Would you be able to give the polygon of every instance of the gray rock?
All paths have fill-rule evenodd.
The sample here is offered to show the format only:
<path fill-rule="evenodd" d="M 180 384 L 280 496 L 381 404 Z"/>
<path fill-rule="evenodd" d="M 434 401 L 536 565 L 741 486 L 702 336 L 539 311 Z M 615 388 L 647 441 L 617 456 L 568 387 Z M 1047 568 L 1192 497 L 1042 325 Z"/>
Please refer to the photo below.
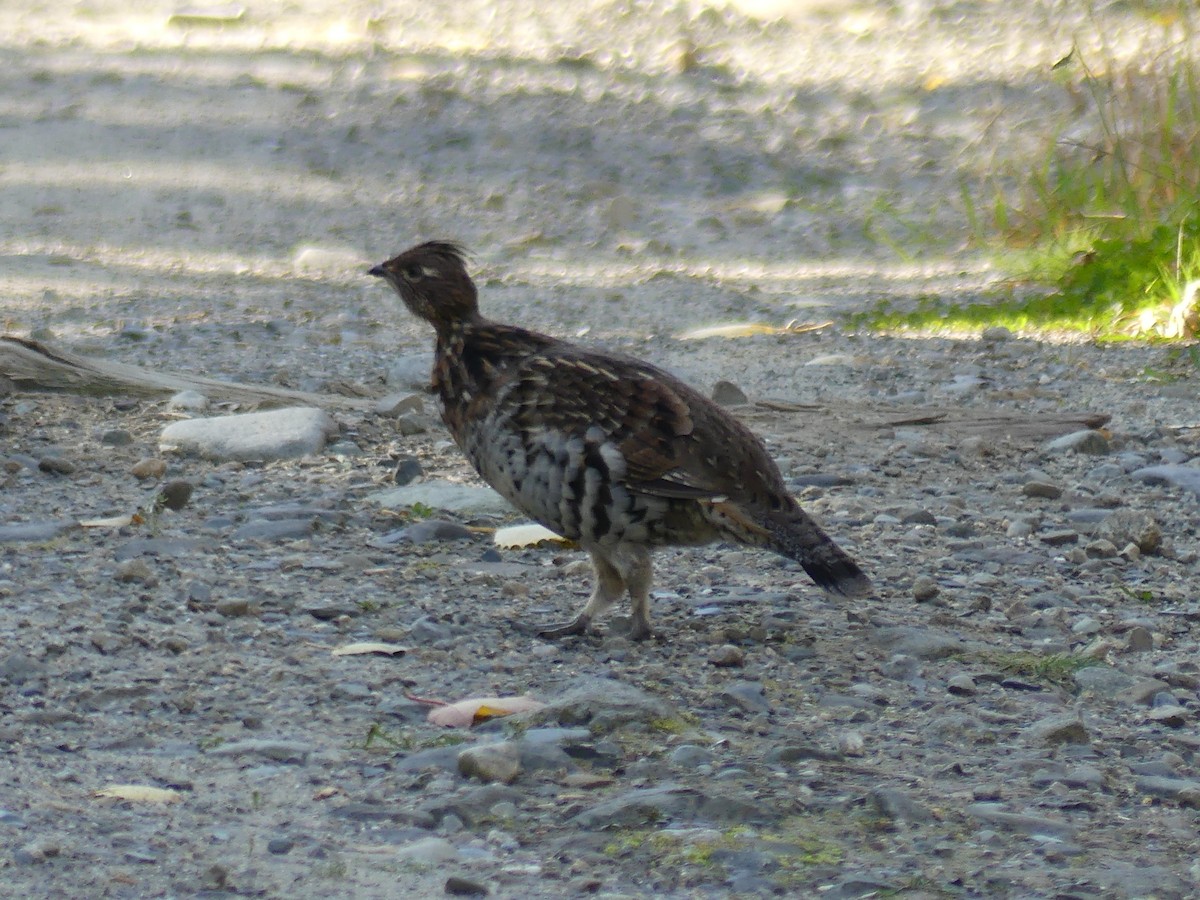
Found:
<path fill-rule="evenodd" d="M 931 577 L 927 575 L 920 575 L 914 579 L 912 587 L 912 594 L 915 601 L 919 603 L 929 602 L 938 596 L 940 590 L 935 580 Z"/>
<path fill-rule="evenodd" d="M 1127 649 L 1133 652 L 1147 652 L 1154 649 L 1154 641 L 1152 633 L 1146 628 L 1142 626 L 1136 626 L 1129 631 L 1127 638 Z"/>
<path fill-rule="evenodd" d="M 202 412 L 209 407 L 209 398 L 196 390 L 185 390 L 177 393 L 168 400 L 167 409 L 173 411 Z"/>
<path fill-rule="evenodd" d="M 1155 776 L 1140 776 L 1135 779 L 1135 785 L 1137 789 L 1147 794 L 1176 802 L 1185 807 L 1200 809 L 1200 781 L 1185 779 Z"/>
<path fill-rule="evenodd" d="M 1104 455 L 1108 453 L 1110 448 L 1108 439 L 1099 431 L 1088 429 L 1071 433 L 1049 441 L 1042 448 L 1047 452 L 1053 454 L 1069 452 L 1091 455 Z"/>
<path fill-rule="evenodd" d="M 314 408 L 296 407 L 264 412 L 187 420 L 173 423 L 164 428 L 160 437 L 159 450 L 198 456 L 216 461 L 274 460 L 316 454 L 325 446 L 326 440 L 337 433 L 337 425 L 326 411 Z"/>
<path fill-rule="evenodd" d="M 0 526 L 0 543 L 39 542 L 52 540 L 73 529 L 79 527 L 78 522 L 72 519 L 63 519 L 55 521 L 26 523 L 13 525 Z"/>
<path fill-rule="evenodd" d="M 397 486 L 406 486 L 424 474 L 423 467 L 416 457 L 403 457 L 397 461 L 396 466 L 392 479 Z"/>
<path fill-rule="evenodd" d="M 46 673 L 47 667 L 45 663 L 19 652 L 13 652 L 4 657 L 0 664 L 0 679 L 12 685 L 21 685 Z"/>
<path fill-rule="evenodd" d="M 1044 835 L 1057 838 L 1072 837 L 1076 830 L 1068 823 L 1051 819 L 1043 815 L 1030 816 L 1005 811 L 1001 805 L 996 803 L 974 803 L 966 806 L 966 812 L 973 817 L 987 824 L 1031 835 Z"/>
<path fill-rule="evenodd" d="M 1056 484 L 1044 481 L 1035 481 L 1026 482 L 1022 488 L 1022 493 L 1028 497 L 1054 499 L 1060 498 L 1063 492 L 1061 487 Z"/>
<path fill-rule="evenodd" d="M 1038 535 L 1038 539 L 1043 543 L 1049 546 L 1056 547 L 1065 546 L 1076 543 L 1079 539 L 1079 535 L 1076 531 L 1068 529 L 1056 529 L 1049 531 L 1043 532 Z"/>
<path fill-rule="evenodd" d="M 707 749 L 693 744 L 682 744 L 677 747 L 669 754 L 668 759 L 671 764 L 680 768 L 693 769 L 703 765 L 711 765 L 715 758 L 713 753 Z"/>
<path fill-rule="evenodd" d="M 38 460 L 38 469 L 43 472 L 50 474 L 61 475 L 66 475 L 74 473 L 76 469 L 76 465 L 69 460 L 58 456 L 44 456 Z"/>
<path fill-rule="evenodd" d="M 450 862 L 459 861 L 460 855 L 456 847 L 444 838 L 430 836 L 392 850 L 393 858 L 412 865 L 432 868 L 436 868 Z"/>
<path fill-rule="evenodd" d="M 982 330 L 980 338 L 983 342 L 992 344 L 1005 342 L 1011 340 L 1015 336 L 1013 332 L 1005 326 L 996 325 L 986 327 Z"/>
<path fill-rule="evenodd" d="M 961 673 L 951 677 L 947 682 L 947 692 L 960 696 L 974 696 L 977 692 L 977 687 L 973 678 L 969 674 Z"/>
<path fill-rule="evenodd" d="M 550 701 L 541 709 L 521 715 L 524 720 L 533 724 L 555 723 L 564 726 L 589 725 L 593 732 L 608 731 L 630 723 L 649 723 L 679 719 L 679 713 L 665 700 L 632 685 L 612 679 L 600 678 L 584 678 Z"/>
<path fill-rule="evenodd" d="M 400 356 L 393 361 L 386 372 L 386 383 L 391 388 L 397 389 L 428 390 L 430 384 L 433 365 L 433 353 L 415 353 Z"/>
<path fill-rule="evenodd" d="M 876 628 L 872 634 L 872 640 L 877 644 L 895 654 L 901 654 L 927 660 L 943 659 L 966 650 L 966 644 L 958 637 L 926 628 L 915 628 L 904 626 Z"/>
<path fill-rule="evenodd" d="M 718 692 L 717 696 L 731 708 L 738 709 L 748 713 L 771 713 L 771 707 L 765 696 L 762 684 L 756 682 L 740 681 L 728 684 Z"/>
<path fill-rule="evenodd" d="M 453 630 L 447 625 L 430 616 L 422 616 L 413 622 L 409 629 L 409 639 L 420 644 L 435 644 L 441 641 L 447 640 L 453 636 Z"/>
<path fill-rule="evenodd" d="M 1090 734 L 1080 719 L 1073 715 L 1047 717 L 1028 726 L 1027 733 L 1033 743 L 1050 746 L 1062 744 L 1087 744 L 1090 740 Z"/>
<path fill-rule="evenodd" d="M 250 739 L 221 744 L 206 751 L 209 756 L 230 757 L 262 757 L 276 762 L 304 764 L 312 751 L 311 745 L 298 742 L 273 739 Z"/>
<path fill-rule="evenodd" d="M 444 891 L 447 895 L 458 896 L 481 896 L 486 895 L 490 892 L 485 884 L 472 879 L 457 875 L 452 875 L 445 881 Z"/>
<path fill-rule="evenodd" d="M 307 537 L 313 533 L 316 525 L 315 519 L 299 519 L 267 520 L 249 522 L 235 530 L 232 537 L 239 540 L 289 540 Z"/>
<path fill-rule="evenodd" d="M 1141 468 L 1130 473 L 1131 477 L 1142 482 L 1154 484 L 1170 484 L 1196 494 L 1200 494 L 1200 468 L 1183 465 L 1166 464 Z"/>
<path fill-rule="evenodd" d="M 371 541 L 370 546 L 388 547 L 403 542 L 416 544 L 474 539 L 476 535 L 469 529 L 460 523 L 437 519 L 426 519 L 385 534 Z"/>
<path fill-rule="evenodd" d="M 749 400 L 746 394 L 736 385 L 728 381 L 720 380 L 712 387 L 712 400 L 722 406 L 738 406 L 747 404 Z"/>
<path fill-rule="evenodd" d="M 896 789 L 881 786 L 874 789 L 868 794 L 868 800 L 880 814 L 889 819 L 918 823 L 934 822 L 936 818 L 931 810 L 905 793 Z"/>
<path fill-rule="evenodd" d="M 391 394 L 378 400 L 374 407 L 374 411 L 381 416 L 392 418 L 396 418 L 407 413 L 422 413 L 424 409 L 424 398 L 420 393 L 403 392 Z"/>
<path fill-rule="evenodd" d="M 1107 666 L 1089 666 L 1074 673 L 1074 681 L 1081 690 L 1091 692 L 1099 696 L 1112 699 L 1136 683 L 1136 679 L 1125 673 Z"/>
<path fill-rule="evenodd" d="M 411 484 L 382 491 L 368 495 L 367 499 L 389 509 L 411 507 L 418 503 L 435 509 L 468 514 L 510 514 L 515 510 L 500 494 L 489 488 L 438 481 L 427 481 L 417 484 Z"/>
<path fill-rule="evenodd" d="M 471 787 L 448 796 L 437 796 L 421 804 L 419 812 L 430 817 L 438 824 L 451 815 L 455 816 L 468 826 L 474 826 L 493 817 L 493 809 L 500 803 L 523 804 L 527 799 L 525 792 L 513 787 L 496 783 L 477 785 L 470 783 Z"/>
<path fill-rule="evenodd" d="M 457 758 L 458 771 L 465 777 L 473 777 L 485 782 L 497 782 L 509 784 L 516 780 L 522 771 L 520 750 L 515 742 L 500 742 L 466 748 L 460 752 Z"/>
<path fill-rule="evenodd" d="M 457 771 L 458 767 L 458 757 L 462 750 L 462 746 L 452 746 L 435 747 L 412 753 L 395 761 L 395 766 L 398 771 L 415 772 L 430 769 Z"/>
<path fill-rule="evenodd" d="M 1096 534 L 1098 538 L 1107 540 L 1117 547 L 1122 547 L 1130 543 L 1135 544 L 1142 553 L 1149 555 L 1159 552 L 1162 542 L 1162 531 L 1157 521 L 1147 513 L 1135 510 L 1117 510 L 1112 512 L 1100 522 Z"/>
<path fill-rule="evenodd" d="M 709 821 L 723 823 L 747 823 L 760 822 L 770 818 L 770 814 L 760 802 L 755 802 L 747 798 L 725 796 L 668 783 L 657 787 L 632 790 L 600 803 L 572 817 L 567 824 L 589 830 L 611 828 L 636 828 L 674 819 Z"/>
<path fill-rule="evenodd" d="M 276 855 L 285 855 L 291 851 L 295 845 L 295 841 L 286 837 L 277 837 L 268 841 L 267 848 L 269 854 Z"/>

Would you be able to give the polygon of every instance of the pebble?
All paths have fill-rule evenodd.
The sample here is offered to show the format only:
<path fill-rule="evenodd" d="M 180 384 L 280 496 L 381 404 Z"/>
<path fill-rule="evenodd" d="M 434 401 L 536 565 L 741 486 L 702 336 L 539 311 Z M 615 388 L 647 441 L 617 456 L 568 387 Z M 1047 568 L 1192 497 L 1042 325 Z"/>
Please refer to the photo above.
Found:
<path fill-rule="evenodd" d="M 291 851 L 295 846 L 295 841 L 290 838 L 284 837 L 279 837 L 269 840 L 267 846 L 268 852 L 273 855 L 285 855 Z"/>
<path fill-rule="evenodd" d="M 197 418 L 172 423 L 163 429 L 159 443 L 160 450 L 205 458 L 216 461 L 269 461 L 317 454 L 338 429 L 330 415 L 320 408 L 294 407 L 263 412 L 208 418 Z"/>
<path fill-rule="evenodd" d="M 473 777 L 485 782 L 498 782 L 509 785 L 518 778 L 522 771 L 520 750 L 514 742 L 501 742 L 471 747 L 461 751 L 457 758 L 458 771 L 465 777 Z"/>
<path fill-rule="evenodd" d="M 728 381 L 720 380 L 714 384 L 711 396 L 714 402 L 722 406 L 741 406 L 749 403 L 749 398 L 738 386 Z"/>
<path fill-rule="evenodd" d="M 223 616 L 232 618 L 245 616 L 250 614 L 251 610 L 251 603 L 247 598 L 239 597 L 232 597 L 219 600 L 215 605 L 215 609 L 217 613 Z"/>
<path fill-rule="evenodd" d="M 1035 722 L 1027 728 L 1027 734 L 1033 743 L 1049 746 L 1064 744 L 1087 744 L 1091 739 L 1091 735 L 1083 723 L 1077 716 L 1068 715 L 1049 717 Z"/>
<path fill-rule="evenodd" d="M 160 458 L 142 458 L 130 468 L 130 472 L 135 478 L 142 480 L 159 479 L 165 474 L 167 467 L 167 463 Z"/>
<path fill-rule="evenodd" d="M 421 394 L 409 392 L 391 393 L 377 401 L 372 409 L 379 415 L 390 418 L 395 418 L 408 413 L 424 413 L 424 399 Z"/>
<path fill-rule="evenodd" d="M 983 802 L 969 804 L 966 808 L 966 812 L 973 817 L 989 824 L 1031 835 L 1045 835 L 1058 838 L 1071 837 L 1075 834 L 1075 829 L 1068 823 L 1054 820 L 1044 815 L 1031 816 L 1007 811 L 998 803 Z"/>
<path fill-rule="evenodd" d="M 887 819 L 917 823 L 930 823 L 937 819 L 929 808 L 902 791 L 888 787 L 877 787 L 868 793 L 868 799 L 874 808 Z"/>
<path fill-rule="evenodd" d="M 209 406 L 209 398 L 201 392 L 189 389 L 175 393 L 167 402 L 167 409 L 171 411 L 199 413 L 205 411 Z"/>
<path fill-rule="evenodd" d="M 1110 541 L 1113 545 L 1121 547 L 1133 543 L 1142 554 L 1153 555 L 1160 550 L 1163 538 L 1161 527 L 1154 517 L 1147 513 L 1135 510 L 1117 510 L 1109 513 L 1099 524 L 1096 537 Z"/>
<path fill-rule="evenodd" d="M 466 877 L 452 874 L 445 883 L 444 890 L 446 894 L 457 896 L 483 896 L 489 893 L 487 886 L 482 883 Z"/>
<path fill-rule="evenodd" d="M 977 687 L 975 681 L 971 676 L 964 673 L 960 673 L 951 677 L 947 682 L 947 691 L 952 694 L 960 696 L 974 696 L 977 692 Z"/>
<path fill-rule="evenodd" d="M 1022 492 L 1025 496 L 1030 497 L 1052 499 L 1056 499 L 1062 496 L 1063 490 L 1059 485 L 1043 481 L 1027 481 L 1022 488 Z"/>
<path fill-rule="evenodd" d="M 542 709 L 525 715 L 525 719 L 532 724 L 556 723 L 566 727 L 588 725 L 595 734 L 607 732 L 632 723 L 643 724 L 680 721 L 680 713 L 664 699 L 631 684 L 607 678 L 581 678 L 568 685 L 565 690 L 550 698 Z"/>
<path fill-rule="evenodd" d="M 386 371 L 386 382 L 389 387 L 423 391 L 428 391 L 433 367 L 433 352 L 420 352 L 396 357 Z"/>
<path fill-rule="evenodd" d="M 429 836 L 397 848 L 393 852 L 394 858 L 403 863 L 434 868 L 459 860 L 459 852 L 455 846 L 445 838 Z"/>
<path fill-rule="evenodd" d="M 743 667 L 745 660 L 745 653 L 741 648 L 730 644 L 726 644 L 712 650 L 708 655 L 708 662 L 715 666 L 728 668 Z"/>
<path fill-rule="evenodd" d="M 1181 806 L 1200 810 L 1200 781 L 1160 776 L 1137 776 L 1135 780 L 1135 787 L 1144 793 L 1176 802 Z"/>
<path fill-rule="evenodd" d="M 729 707 L 751 713 L 767 713 L 771 712 L 771 707 L 764 694 L 763 686 L 756 682 L 741 681 L 728 684 L 718 692 L 717 697 L 726 703 Z"/>
<path fill-rule="evenodd" d="M 1170 484 L 1194 494 L 1200 494 L 1200 468 L 1182 465 L 1167 464 L 1141 468 L 1131 472 L 1130 476 L 1136 480 L 1152 484 Z"/>
<path fill-rule="evenodd" d="M 313 748 L 308 744 L 286 740 L 266 739 L 249 739 L 224 743 L 205 751 L 207 755 L 221 757 L 261 757 L 281 763 L 305 764 Z"/>
<path fill-rule="evenodd" d="M 153 571 L 144 560 L 137 558 L 124 561 L 118 564 L 114 576 L 117 581 L 123 583 L 135 583 L 150 586 L 157 584 L 158 580 Z"/>
<path fill-rule="evenodd" d="M 397 486 L 406 486 L 424 474 L 424 470 L 419 460 L 414 457 L 403 457 L 397 460 L 392 479 Z"/>
<path fill-rule="evenodd" d="M 304 518 L 302 519 L 291 519 L 254 521 L 241 526 L 234 531 L 232 537 L 238 540 L 257 540 L 276 541 L 296 539 L 310 536 L 316 528 L 316 519 Z"/>
<path fill-rule="evenodd" d="M 1046 443 L 1043 447 L 1044 451 L 1051 454 L 1059 454 L 1069 452 L 1088 455 L 1104 455 L 1109 452 L 1110 446 L 1108 439 L 1099 431 L 1088 429 L 1070 433 L 1054 439 Z"/>
<path fill-rule="evenodd" d="M 45 473 L 59 475 L 67 475 L 76 472 L 76 465 L 71 461 L 61 457 L 55 456 L 44 456 L 39 459 L 37 465 L 39 470 Z"/>
<path fill-rule="evenodd" d="M 927 575 L 920 575 L 914 579 L 912 587 L 912 595 L 915 601 L 919 603 L 923 603 L 928 602 L 936 598 L 941 591 L 936 581 L 931 577 Z"/>
<path fill-rule="evenodd" d="M 714 754 L 709 750 L 694 744 L 682 744 L 677 747 L 668 755 L 668 759 L 671 764 L 678 767 L 690 769 L 711 765 L 715 759 Z"/>
<path fill-rule="evenodd" d="M 1154 641 L 1153 636 L 1149 630 L 1141 626 L 1137 626 L 1129 630 L 1127 637 L 1127 649 L 1133 652 L 1147 652 L 1154 649 Z"/>
<path fill-rule="evenodd" d="M 99 436 L 100 443 L 108 446 L 119 447 L 131 445 L 134 439 L 132 434 L 128 430 L 119 428 L 110 428 L 102 431 Z"/>

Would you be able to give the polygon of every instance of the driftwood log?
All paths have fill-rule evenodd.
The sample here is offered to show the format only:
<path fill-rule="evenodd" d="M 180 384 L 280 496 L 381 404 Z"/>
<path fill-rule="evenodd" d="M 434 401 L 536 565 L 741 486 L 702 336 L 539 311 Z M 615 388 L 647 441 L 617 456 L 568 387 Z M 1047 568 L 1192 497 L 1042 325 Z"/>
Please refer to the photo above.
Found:
<path fill-rule="evenodd" d="M 7 390 L 38 392 L 68 393 L 86 396 L 131 396 L 154 397 L 165 396 L 186 390 L 195 390 L 218 402 L 230 402 L 257 407 L 299 404 L 330 408 L 363 410 L 370 407 L 371 401 L 365 398 L 326 394 L 315 394 L 275 387 L 250 385 L 195 376 L 156 371 L 126 364 L 79 355 L 41 342 L 9 335 L 0 335 L 0 395 Z"/>
<path fill-rule="evenodd" d="M 274 387 L 249 385 L 194 376 L 162 372 L 75 354 L 38 341 L 0 334 L 0 394 L 4 394 L 7 380 L 10 390 L 67 393 L 89 396 L 166 396 L 184 390 L 196 390 L 215 401 L 257 407 L 301 404 L 336 410 L 367 410 L 374 404 L 369 398 L 331 394 L 315 394 Z M 944 437 L 955 439 L 973 436 L 1034 442 L 1066 433 L 1105 425 L 1111 416 L 1094 413 L 1021 414 L 1004 411 L 992 412 L 952 408 L 915 409 L 841 405 L 836 413 L 823 405 L 800 404 L 764 399 L 752 405 L 739 407 L 734 411 L 746 420 L 775 419 L 792 413 L 799 421 L 794 438 L 801 444 L 823 445 L 854 439 L 855 432 L 924 427 Z"/>

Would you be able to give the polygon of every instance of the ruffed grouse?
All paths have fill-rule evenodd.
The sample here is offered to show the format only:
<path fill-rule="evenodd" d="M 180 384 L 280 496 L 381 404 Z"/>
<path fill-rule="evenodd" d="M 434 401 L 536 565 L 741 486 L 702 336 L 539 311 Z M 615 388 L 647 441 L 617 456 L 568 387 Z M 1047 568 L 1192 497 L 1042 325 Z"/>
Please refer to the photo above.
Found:
<path fill-rule="evenodd" d="M 450 434 L 482 477 L 518 508 L 553 531 L 576 541 L 591 554 L 596 576 L 593 593 L 574 621 L 540 631 L 546 638 L 585 633 L 595 618 L 628 590 L 632 605 L 631 638 L 650 637 L 651 547 L 666 545 L 699 545 L 723 539 L 765 548 L 798 561 L 817 584 L 836 595 L 859 596 L 870 592 L 870 580 L 797 504 L 760 440 L 717 405 L 671 375 L 639 359 L 580 347 L 539 333 L 486 320 L 478 310 L 476 288 L 466 270 L 463 247 L 451 242 L 424 242 L 369 270 L 392 285 L 410 311 L 436 329 L 436 352 L 432 378 Z"/>

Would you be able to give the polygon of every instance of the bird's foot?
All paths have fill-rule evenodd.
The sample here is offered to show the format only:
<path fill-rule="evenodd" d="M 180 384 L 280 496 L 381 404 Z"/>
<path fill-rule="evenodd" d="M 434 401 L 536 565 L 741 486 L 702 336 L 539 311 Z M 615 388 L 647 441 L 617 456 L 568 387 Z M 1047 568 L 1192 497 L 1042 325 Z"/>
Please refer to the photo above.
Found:
<path fill-rule="evenodd" d="M 612 618 L 613 633 L 621 636 L 631 641 L 640 642 L 654 638 L 655 634 L 650 626 L 648 618 L 642 618 L 635 614 L 628 617 L 616 617 Z"/>
<path fill-rule="evenodd" d="M 582 635 L 588 632 L 591 622 L 591 616 L 582 613 L 573 620 L 566 623 L 539 627 L 537 631 L 538 636 L 547 639 L 555 639 L 569 636 Z"/>

